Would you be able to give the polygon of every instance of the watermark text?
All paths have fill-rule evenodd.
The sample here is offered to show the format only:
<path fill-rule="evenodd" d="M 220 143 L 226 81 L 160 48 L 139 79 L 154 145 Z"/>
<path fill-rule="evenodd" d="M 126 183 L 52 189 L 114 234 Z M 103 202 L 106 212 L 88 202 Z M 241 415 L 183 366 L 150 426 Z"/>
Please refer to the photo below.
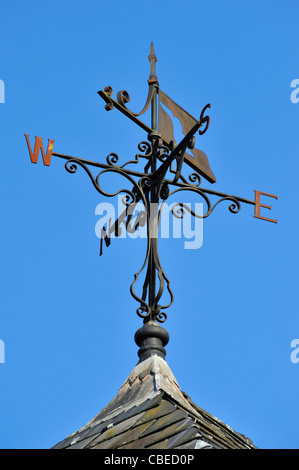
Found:
<path fill-rule="evenodd" d="M 292 351 L 290 356 L 291 362 L 295 364 L 299 363 L 299 339 L 293 339 L 291 342 L 290 347 L 293 348 L 293 351 Z"/>
<path fill-rule="evenodd" d="M 98 204 L 95 210 L 95 214 L 101 217 L 96 223 L 95 230 L 96 235 L 101 241 L 101 253 L 102 255 L 103 240 L 108 247 L 113 237 L 126 238 L 127 236 L 134 239 L 139 238 L 164 238 L 162 239 L 177 238 L 184 239 L 184 249 L 199 249 L 203 243 L 203 203 L 171 203 L 170 205 L 164 202 L 160 204 L 150 203 L 147 211 L 142 202 L 134 202 L 128 205 L 124 205 L 123 198 L 119 197 L 116 210 L 113 204 L 107 202 Z"/>
<path fill-rule="evenodd" d="M 0 340 L 0 364 L 3 363 L 1 364 L 5 363 L 5 345 L 3 340 Z"/>
<path fill-rule="evenodd" d="M 5 103 L 5 86 L 4 81 L 0 79 L 0 103 Z"/>
<path fill-rule="evenodd" d="M 291 102 L 295 104 L 299 102 L 299 79 L 295 79 L 291 81 L 291 88 L 294 88 L 290 96 Z"/>

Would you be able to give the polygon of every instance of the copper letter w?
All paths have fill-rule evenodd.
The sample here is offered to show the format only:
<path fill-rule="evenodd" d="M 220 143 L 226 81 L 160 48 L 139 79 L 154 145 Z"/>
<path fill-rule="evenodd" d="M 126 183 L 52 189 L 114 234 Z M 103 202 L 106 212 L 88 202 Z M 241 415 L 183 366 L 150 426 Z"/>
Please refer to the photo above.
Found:
<path fill-rule="evenodd" d="M 53 149 L 54 141 L 55 140 L 48 139 L 48 146 L 46 154 L 45 154 L 41 137 L 36 137 L 34 148 L 34 149 L 33 153 L 30 145 L 29 136 L 30 135 L 26 134 L 25 135 L 29 152 L 31 160 L 32 163 L 36 163 L 38 162 L 38 158 L 39 152 L 41 149 L 44 166 L 45 165 L 50 167 L 51 158 Z"/>

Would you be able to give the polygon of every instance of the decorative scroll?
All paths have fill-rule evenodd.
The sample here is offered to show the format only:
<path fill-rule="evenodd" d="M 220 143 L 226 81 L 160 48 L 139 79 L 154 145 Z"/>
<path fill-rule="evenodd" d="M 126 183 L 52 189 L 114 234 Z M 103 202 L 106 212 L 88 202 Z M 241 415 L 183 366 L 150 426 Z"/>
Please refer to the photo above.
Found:
<path fill-rule="evenodd" d="M 213 206 L 210 200 L 203 190 L 197 187 L 183 187 L 172 191 L 169 195 L 169 197 L 176 193 L 183 191 L 191 191 L 197 193 L 205 202 L 207 208 L 205 214 L 198 214 L 192 210 L 191 210 L 189 206 L 183 203 L 177 203 L 173 206 L 172 211 L 173 215 L 177 218 L 181 218 L 180 213 L 175 211 L 179 208 L 188 211 L 193 217 L 205 219 L 213 212 L 217 205 L 224 201 L 230 201 L 231 203 L 228 208 L 231 213 L 236 214 L 240 211 L 241 205 L 237 198 L 233 196 L 227 196 L 220 198 Z M 181 212 L 183 217 L 184 212 Z M 163 205 L 165 201 L 161 204 Z"/>
<path fill-rule="evenodd" d="M 150 86 L 146 102 L 142 110 L 138 113 L 134 113 L 127 108 L 126 105 L 129 101 L 130 103 L 130 98 L 129 94 L 126 90 L 122 90 L 117 93 L 117 99 L 118 103 L 128 110 L 131 114 L 132 113 L 135 117 L 143 115 L 149 108 L 154 94 L 154 86 Z"/>

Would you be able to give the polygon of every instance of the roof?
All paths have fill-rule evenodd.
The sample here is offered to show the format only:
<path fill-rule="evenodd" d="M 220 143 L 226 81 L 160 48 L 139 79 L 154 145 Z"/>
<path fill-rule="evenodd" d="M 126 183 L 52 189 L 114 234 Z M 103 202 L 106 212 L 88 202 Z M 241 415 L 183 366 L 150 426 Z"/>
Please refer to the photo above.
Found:
<path fill-rule="evenodd" d="M 251 440 L 242 434 L 235 431 L 218 419 L 195 405 L 189 397 L 180 388 L 173 374 L 166 361 L 158 355 L 154 355 L 137 364 L 120 389 L 118 393 L 107 406 L 82 428 L 55 445 L 52 449 L 218 449 L 251 449 L 255 448 Z"/>

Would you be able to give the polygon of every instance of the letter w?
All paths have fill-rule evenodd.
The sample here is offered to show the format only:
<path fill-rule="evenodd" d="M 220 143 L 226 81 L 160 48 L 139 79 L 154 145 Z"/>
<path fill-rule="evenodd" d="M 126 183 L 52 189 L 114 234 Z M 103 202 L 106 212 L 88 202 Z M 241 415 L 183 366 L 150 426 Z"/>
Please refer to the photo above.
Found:
<path fill-rule="evenodd" d="M 30 145 L 29 136 L 30 135 L 26 134 L 25 135 L 29 152 L 32 164 L 33 163 L 37 163 L 38 161 L 39 151 L 41 150 L 42 154 L 43 162 L 45 166 L 50 166 L 51 158 L 53 149 L 54 141 L 55 140 L 48 139 L 48 146 L 46 154 L 45 154 L 41 137 L 36 137 L 34 148 L 34 149 L 33 153 Z"/>

